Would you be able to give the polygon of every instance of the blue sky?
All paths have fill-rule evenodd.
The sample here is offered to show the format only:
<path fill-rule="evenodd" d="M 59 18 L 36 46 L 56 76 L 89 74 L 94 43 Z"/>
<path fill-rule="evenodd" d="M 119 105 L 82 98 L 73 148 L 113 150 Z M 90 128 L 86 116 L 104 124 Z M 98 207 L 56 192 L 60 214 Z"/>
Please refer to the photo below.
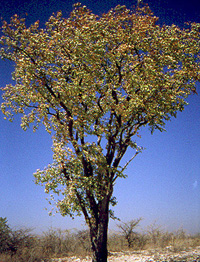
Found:
<path fill-rule="evenodd" d="M 126 173 L 129 178 L 117 180 L 114 193 L 117 197 L 118 203 L 114 210 L 117 217 L 124 221 L 144 217 L 140 226 L 144 227 L 156 221 L 167 230 L 175 230 L 182 227 L 191 233 L 200 232 L 200 96 L 193 95 L 188 98 L 189 104 L 183 112 L 166 124 L 166 133 L 157 131 L 152 136 L 147 128 L 142 130 L 142 138 L 138 141 L 140 145 L 146 148 L 142 153 L 138 155 L 128 167 Z M 44 210 L 45 206 L 50 210 L 43 187 L 35 185 L 33 174 L 38 168 L 42 169 L 52 162 L 51 137 L 42 127 L 34 134 L 31 129 L 24 132 L 20 127 L 20 116 L 16 116 L 13 123 L 4 120 L 1 112 L 0 114 L 0 217 L 7 217 L 9 224 L 13 227 L 32 227 L 38 232 L 45 230 L 50 226 L 64 229 L 77 228 L 83 227 L 85 223 L 83 218 L 76 218 L 72 220 L 67 217 L 62 217 L 58 214 L 52 217 L 48 217 L 48 212 Z M 27 23 L 31 23 L 39 19 L 43 25 L 50 15 L 61 9 L 66 17 L 72 9 L 72 4 L 78 1 L 55 0 L 45 1 L 34 0 L 26 1 L 6 0 L 0 4 L 0 15 L 7 20 L 16 13 L 20 15 L 28 14 Z M 174 23 L 182 26 L 184 21 L 191 21 L 200 22 L 200 0 L 183 1 L 159 0 L 144 0 L 149 4 L 155 15 L 160 17 L 160 22 L 168 24 Z M 118 4 L 124 4 L 130 8 L 136 1 L 98 0 L 94 1 L 81 1 L 97 14 L 102 14 Z M 0 61 L 0 87 L 11 82 L 12 65 L 7 61 Z M 130 158 L 133 152 L 128 150 L 124 163 Z M 115 228 L 117 221 L 110 221 L 110 228 Z"/>

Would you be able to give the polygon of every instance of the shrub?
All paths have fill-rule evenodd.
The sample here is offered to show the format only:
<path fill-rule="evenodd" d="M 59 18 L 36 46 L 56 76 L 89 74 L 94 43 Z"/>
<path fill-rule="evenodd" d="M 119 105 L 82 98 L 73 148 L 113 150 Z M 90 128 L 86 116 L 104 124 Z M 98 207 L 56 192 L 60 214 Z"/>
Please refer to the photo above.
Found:
<path fill-rule="evenodd" d="M 135 242 L 137 242 L 138 238 L 138 233 L 134 231 L 133 230 L 137 227 L 139 223 L 142 219 L 143 218 L 138 218 L 140 219 L 132 220 L 131 221 L 124 223 L 126 222 L 123 222 L 117 226 L 121 229 L 123 235 L 127 242 L 128 246 L 128 248 L 132 248 Z"/>
<path fill-rule="evenodd" d="M 11 231 L 7 223 L 7 218 L 0 217 L 0 253 L 2 253 L 6 251 L 9 247 L 11 238 L 10 237 L 10 233 Z"/>

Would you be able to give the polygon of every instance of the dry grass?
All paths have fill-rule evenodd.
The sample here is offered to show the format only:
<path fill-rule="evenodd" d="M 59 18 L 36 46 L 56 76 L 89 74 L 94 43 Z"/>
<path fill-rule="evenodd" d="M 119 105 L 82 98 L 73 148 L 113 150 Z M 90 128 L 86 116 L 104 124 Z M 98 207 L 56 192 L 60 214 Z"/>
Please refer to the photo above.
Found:
<path fill-rule="evenodd" d="M 47 260 L 49 258 L 74 256 L 79 257 L 84 257 L 90 255 L 90 250 L 89 231 L 85 230 L 77 231 L 79 230 L 69 231 L 71 230 L 50 229 L 39 236 L 32 234 L 30 229 L 19 229 L 21 230 L 10 231 L 0 239 L 0 246 L 5 248 L 0 250 L 0 262 L 39 262 Z M 178 252 L 182 250 L 186 250 L 192 247 L 200 246 L 200 234 L 193 236 L 187 235 L 183 230 L 179 230 L 176 232 L 167 232 L 154 225 L 149 227 L 145 232 L 141 233 L 133 232 L 132 236 L 133 238 L 131 247 L 123 232 L 110 232 L 108 240 L 108 250 L 111 252 L 146 250 L 168 247 L 172 252 Z"/>

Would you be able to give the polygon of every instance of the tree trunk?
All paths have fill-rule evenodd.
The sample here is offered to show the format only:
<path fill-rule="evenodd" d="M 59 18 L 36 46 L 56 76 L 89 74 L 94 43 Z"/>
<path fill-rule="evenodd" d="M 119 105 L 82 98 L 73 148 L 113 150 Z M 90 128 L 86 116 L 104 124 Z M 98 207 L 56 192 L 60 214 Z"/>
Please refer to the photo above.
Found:
<path fill-rule="evenodd" d="M 109 208 L 108 210 L 109 203 L 105 203 L 108 201 L 105 201 L 104 206 L 104 207 L 99 210 L 99 220 L 96 226 L 90 228 L 90 233 L 92 248 L 92 262 L 107 262 L 107 257 L 108 253 L 107 248 L 108 226 L 109 216 Z"/>

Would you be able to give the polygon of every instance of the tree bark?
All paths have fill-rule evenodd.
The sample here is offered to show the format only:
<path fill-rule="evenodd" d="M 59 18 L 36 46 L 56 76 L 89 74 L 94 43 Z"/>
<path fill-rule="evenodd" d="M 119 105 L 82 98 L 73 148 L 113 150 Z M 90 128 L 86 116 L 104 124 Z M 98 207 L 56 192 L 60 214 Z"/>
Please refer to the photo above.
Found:
<path fill-rule="evenodd" d="M 108 227 L 109 215 L 109 201 L 105 200 L 104 201 L 103 205 L 99 209 L 99 220 L 96 224 L 95 226 L 91 226 L 90 229 L 90 233 L 92 252 L 92 262 L 107 262 L 108 251 L 107 250 Z"/>

